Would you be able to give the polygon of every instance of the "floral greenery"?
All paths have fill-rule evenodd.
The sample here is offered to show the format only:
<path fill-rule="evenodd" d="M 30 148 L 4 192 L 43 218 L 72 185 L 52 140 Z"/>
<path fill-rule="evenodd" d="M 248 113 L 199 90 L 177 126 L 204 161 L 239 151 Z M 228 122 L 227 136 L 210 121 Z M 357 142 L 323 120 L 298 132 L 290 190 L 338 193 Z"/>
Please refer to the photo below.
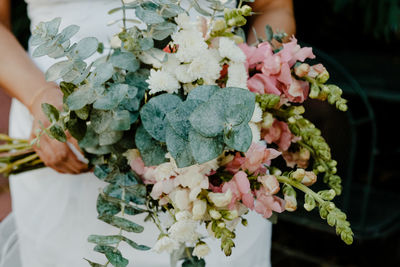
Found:
<path fill-rule="evenodd" d="M 272 114 L 275 119 L 287 123 L 292 134 L 301 138 L 296 144 L 311 153 L 314 161 L 313 174 L 324 173 L 324 180 L 332 189 L 315 193 L 302 182 L 310 174 L 299 168 L 295 171 L 283 172 L 271 166 L 266 166 L 279 182 L 284 184 L 283 194 L 288 203 L 295 201 L 296 194 L 294 188 L 305 192 L 305 210 L 311 210 L 318 206 L 322 218 L 335 227 L 337 232 L 346 243 L 352 243 L 352 232 L 344 214 L 330 201 L 341 192 L 340 178 L 336 174 L 336 162 L 331 159 L 330 150 L 318 129 L 301 115 L 305 111 L 301 105 L 282 106 L 278 95 L 253 93 L 248 90 L 231 86 L 207 85 L 204 77 L 196 78 L 196 87 L 188 92 L 175 91 L 166 93 L 152 92 L 151 77 L 157 74 L 143 55 L 157 58 L 158 42 L 165 40 L 177 31 L 176 17 L 186 11 L 174 0 L 137 1 L 122 1 L 122 6 L 114 9 L 109 12 L 122 12 L 123 29 L 117 36 L 121 45 L 110 49 L 93 37 L 87 37 L 72 45 L 70 40 L 79 30 L 79 26 L 71 25 L 59 31 L 60 19 L 40 23 L 33 32 L 31 44 L 38 47 L 33 52 L 34 56 L 48 56 L 55 59 L 64 58 L 46 70 L 46 78 L 51 81 L 62 80 L 60 87 L 64 95 L 64 108 L 61 112 L 46 103 L 41 106 L 52 124 L 40 132 L 37 139 L 44 133 L 62 142 L 66 141 L 65 131 L 69 131 L 77 141 L 94 169 L 94 174 L 108 184 L 99 195 L 97 201 L 98 218 L 120 230 L 118 234 L 109 236 L 91 235 L 87 241 L 96 244 L 94 250 L 105 255 L 108 260 L 104 265 L 87 260 L 91 266 L 126 266 L 128 262 L 118 249 L 121 242 L 125 242 L 135 249 L 146 250 L 151 249 L 127 238 L 123 232 L 141 233 L 145 228 L 123 216 L 147 213 L 161 232 L 159 241 L 169 236 L 161 226 L 157 213 L 163 209 L 170 212 L 171 205 L 161 205 L 150 196 L 151 186 L 144 184 L 142 177 L 129 166 L 127 151 L 137 148 L 146 166 L 157 166 L 167 161 L 164 154 L 169 153 L 178 168 L 204 164 L 219 157 L 225 150 L 234 151 L 241 155 L 251 148 L 253 132 L 249 124 L 258 104 L 264 114 Z M 212 13 L 200 7 L 196 1 L 191 0 L 192 7 L 199 13 L 216 20 L 206 44 L 210 44 L 218 37 L 240 38 L 239 27 L 246 24 L 246 17 L 252 15 L 251 8 L 241 3 L 237 9 L 225 9 L 221 2 L 208 0 Z M 221 241 L 221 248 L 226 255 L 230 255 L 234 246 L 235 233 L 224 224 L 237 218 L 246 226 L 246 220 L 232 211 L 221 209 L 217 203 L 227 202 L 202 188 L 197 199 L 209 209 L 210 218 L 204 222 Z M 311 84 L 310 97 L 327 101 L 343 111 L 347 109 L 346 102 L 341 96 L 341 90 L 335 86 L 325 84 L 330 75 L 323 71 L 316 76 L 304 74 L 304 65 L 295 65 L 294 74 L 298 79 Z M 202 244 L 200 240 L 194 248 L 184 248 L 175 253 L 174 258 L 184 260 L 182 266 L 205 266 L 205 261 L 193 255 Z M 235 175 L 228 175 L 219 169 L 214 176 L 218 185 L 240 179 Z M 126 17 L 126 10 L 134 10 L 136 17 L 147 25 L 143 31 L 136 26 L 128 27 L 128 23 L 136 23 Z M 256 189 L 264 185 L 252 171 L 239 173 L 248 177 L 251 188 Z M 284 33 L 273 33 L 271 27 L 266 27 L 267 41 L 283 41 Z M 87 59 L 96 53 L 101 54 L 108 50 L 105 54 L 89 64 Z M 169 60 L 167 55 L 160 62 Z"/>

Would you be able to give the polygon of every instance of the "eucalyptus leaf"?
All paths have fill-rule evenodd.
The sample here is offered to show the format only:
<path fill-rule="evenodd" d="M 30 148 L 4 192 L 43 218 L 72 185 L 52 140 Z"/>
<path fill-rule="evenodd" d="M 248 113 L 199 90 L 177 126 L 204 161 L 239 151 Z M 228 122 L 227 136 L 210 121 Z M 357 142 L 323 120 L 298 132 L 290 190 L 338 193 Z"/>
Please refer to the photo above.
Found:
<path fill-rule="evenodd" d="M 91 261 L 85 258 L 84 260 L 85 260 L 89 263 L 91 267 L 104 267 L 104 265 L 97 263 Z"/>
<path fill-rule="evenodd" d="M 79 146 L 80 147 L 86 149 L 93 147 L 96 147 L 99 143 L 98 139 L 98 135 L 94 130 L 92 125 L 88 125 L 86 133 L 83 139 L 78 142 Z"/>
<path fill-rule="evenodd" d="M 117 185 L 127 187 L 125 186 L 130 186 L 138 184 L 138 179 L 133 172 L 128 172 L 126 173 L 121 173 L 117 175 L 116 176 L 116 182 L 115 182 Z"/>
<path fill-rule="evenodd" d="M 86 121 L 79 119 L 76 115 L 71 112 L 70 118 L 69 119 L 66 124 L 66 127 L 68 131 L 75 139 L 79 141 L 80 140 L 85 136 L 87 128 Z"/>
<path fill-rule="evenodd" d="M 112 120 L 112 112 L 110 111 L 105 111 L 96 109 L 92 109 L 90 117 L 91 125 L 96 133 L 101 133 L 107 130 Z"/>
<path fill-rule="evenodd" d="M 49 133 L 51 137 L 61 142 L 66 142 L 67 138 L 63 129 L 60 125 L 56 124 L 55 124 L 49 128 Z"/>
<path fill-rule="evenodd" d="M 67 41 L 79 31 L 80 27 L 76 25 L 69 25 L 61 31 L 60 36 L 61 36 L 59 40 L 60 43 L 63 43 Z"/>
<path fill-rule="evenodd" d="M 109 110 L 113 109 L 118 106 L 119 103 L 125 98 L 128 91 L 129 86 L 126 84 L 114 84 L 108 88 L 104 95 L 99 97 L 93 104 L 93 107 L 97 109 L 105 110 Z"/>
<path fill-rule="evenodd" d="M 59 111 L 52 105 L 46 103 L 42 103 L 41 106 L 42 110 L 51 123 L 54 123 L 58 121 L 59 117 Z"/>
<path fill-rule="evenodd" d="M 40 45 L 33 51 L 32 56 L 35 57 L 39 57 L 44 56 L 50 54 L 56 50 L 57 48 L 58 47 L 54 44 L 50 44 L 47 42 L 44 43 Z"/>
<path fill-rule="evenodd" d="M 189 142 L 191 153 L 196 161 L 200 164 L 207 162 L 216 158 L 223 152 L 224 146 L 223 139 L 221 135 L 214 137 L 205 137 L 196 131 L 197 130 L 192 129 L 189 133 Z"/>
<path fill-rule="evenodd" d="M 189 142 L 176 133 L 171 126 L 167 126 L 166 133 L 166 141 L 168 150 L 172 156 L 175 160 L 178 167 L 179 168 L 190 166 L 196 163 L 192 155 L 191 150 L 189 146 Z"/>
<path fill-rule="evenodd" d="M 142 51 L 145 51 L 150 49 L 154 47 L 154 42 L 152 38 L 146 37 L 148 38 L 143 38 L 139 39 L 139 44 Z"/>
<path fill-rule="evenodd" d="M 207 137 L 214 137 L 222 133 L 224 126 L 224 119 L 223 102 L 216 100 L 210 100 L 210 101 L 200 104 L 192 113 L 189 118 L 189 120 L 193 128 L 204 136 Z"/>
<path fill-rule="evenodd" d="M 149 134 L 155 139 L 162 142 L 165 142 L 165 137 L 166 133 L 165 131 L 167 123 L 166 116 L 167 113 L 175 109 L 182 101 L 178 96 L 169 94 L 162 94 L 152 98 L 141 108 L 140 113 L 141 120 L 144 127 Z"/>
<path fill-rule="evenodd" d="M 133 53 L 116 51 L 117 52 L 114 52 L 110 58 L 110 63 L 115 67 L 127 70 L 131 72 L 134 72 L 139 69 L 140 65 L 139 61 L 138 61 Z"/>
<path fill-rule="evenodd" d="M 266 37 L 268 42 L 271 42 L 273 38 L 274 34 L 271 26 L 270 25 L 266 25 L 265 27 L 265 31 Z"/>
<path fill-rule="evenodd" d="M 91 73 L 90 78 L 93 82 L 95 84 L 102 84 L 104 83 L 111 78 L 114 72 L 114 69 L 111 63 L 105 62 L 107 63 L 102 63 L 97 66 L 95 70 Z"/>
<path fill-rule="evenodd" d="M 121 131 L 105 130 L 99 134 L 99 145 L 102 146 L 111 145 L 117 143 L 123 136 L 123 132 Z"/>
<path fill-rule="evenodd" d="M 91 56 L 95 53 L 96 53 L 99 43 L 96 37 L 87 37 L 80 40 L 71 52 L 72 57 L 76 58 L 85 59 Z"/>
<path fill-rule="evenodd" d="M 121 253 L 117 251 L 113 250 L 114 251 L 109 251 L 105 253 L 105 254 L 107 258 L 113 266 L 118 267 L 126 267 L 129 263 L 129 262 L 126 258 L 122 257 Z"/>
<path fill-rule="evenodd" d="M 137 184 L 135 185 L 126 187 L 125 190 L 125 194 L 128 199 L 132 202 L 139 205 L 144 205 L 146 202 L 146 192 L 147 194 L 146 186 L 142 184 Z"/>
<path fill-rule="evenodd" d="M 247 125 L 249 124 L 243 124 L 245 125 L 236 126 L 232 128 L 226 128 L 224 132 L 224 141 L 230 148 L 243 152 L 247 152 L 251 144 L 252 140 L 252 135 L 251 128 Z"/>
<path fill-rule="evenodd" d="M 57 34 L 59 27 L 61 23 L 61 18 L 59 17 L 57 17 L 52 20 L 48 22 L 45 22 L 45 26 L 46 28 L 47 34 L 51 36 L 55 36 Z"/>
<path fill-rule="evenodd" d="M 187 100 L 178 105 L 176 109 L 172 111 L 167 114 L 167 119 L 170 125 L 176 133 L 186 140 L 188 140 L 188 136 L 190 128 L 192 128 L 192 127 L 189 121 L 189 117 L 193 111 L 201 102 L 197 100 Z"/>
<path fill-rule="evenodd" d="M 144 245 L 140 245 L 135 242 L 131 240 L 126 237 L 122 236 L 123 241 L 130 245 L 132 248 L 143 251 L 146 251 L 152 249 L 149 247 Z"/>
<path fill-rule="evenodd" d="M 60 78 L 64 75 L 72 70 L 73 66 L 73 62 L 67 60 L 65 61 L 61 61 L 54 64 L 46 71 L 45 76 L 46 80 L 49 81 L 54 81 Z"/>
<path fill-rule="evenodd" d="M 104 164 L 100 165 L 96 165 L 94 169 L 94 175 L 100 179 L 103 180 L 108 177 L 112 170 L 110 168 L 107 164 Z"/>
<path fill-rule="evenodd" d="M 148 25 L 161 23 L 164 22 L 164 18 L 160 15 L 159 15 L 157 11 L 155 10 L 144 9 L 142 6 L 138 6 L 135 11 L 136 16 L 142 21 Z"/>
<path fill-rule="evenodd" d="M 76 88 L 75 84 L 71 83 L 69 83 L 62 81 L 59 86 L 64 95 L 65 99 L 67 97 L 74 92 L 75 87 Z"/>
<path fill-rule="evenodd" d="M 131 119 L 129 111 L 125 110 L 118 110 L 120 111 L 115 111 L 113 114 L 112 120 L 110 124 L 110 129 L 116 131 L 125 131 L 130 129 L 131 121 Z"/>
<path fill-rule="evenodd" d="M 85 106 L 90 103 L 93 98 L 93 88 L 90 87 L 86 85 L 84 85 L 76 90 L 70 95 L 67 97 L 66 102 L 67 105 L 70 110 L 77 110 L 81 109 Z"/>
<path fill-rule="evenodd" d="M 125 231 L 130 232 L 139 233 L 143 232 L 144 228 L 141 226 L 127 219 L 115 216 L 103 215 L 104 216 L 99 216 L 99 219 L 111 225 L 124 230 Z"/>
<path fill-rule="evenodd" d="M 161 145 L 161 143 L 152 138 L 150 134 L 146 131 L 142 125 L 136 130 L 135 141 L 136 145 L 140 152 L 142 158 L 146 166 L 155 166 L 160 164 L 166 161 L 165 154 L 166 156 L 167 151 L 165 147 Z"/>
<path fill-rule="evenodd" d="M 163 23 L 152 25 L 151 26 L 152 38 L 156 40 L 160 41 L 165 39 L 175 32 L 176 30 L 177 25 L 175 23 L 167 22 L 163 22 Z"/>
<path fill-rule="evenodd" d="M 110 245 L 119 243 L 122 239 L 121 236 L 117 235 L 108 236 L 100 235 L 90 235 L 87 240 L 89 241 L 87 242 L 94 243 L 100 245 Z"/>
<path fill-rule="evenodd" d="M 83 108 L 76 110 L 75 111 L 75 115 L 76 113 L 77 117 L 83 120 L 87 120 L 88 116 L 89 118 L 90 110 L 91 112 L 90 106 L 84 106 Z"/>

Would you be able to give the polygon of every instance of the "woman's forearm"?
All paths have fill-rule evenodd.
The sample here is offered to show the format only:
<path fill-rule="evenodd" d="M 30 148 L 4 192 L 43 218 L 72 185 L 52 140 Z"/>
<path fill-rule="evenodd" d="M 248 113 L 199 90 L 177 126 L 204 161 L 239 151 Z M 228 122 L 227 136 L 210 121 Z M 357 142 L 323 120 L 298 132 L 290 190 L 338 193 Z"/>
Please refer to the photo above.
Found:
<path fill-rule="evenodd" d="M 40 71 L 29 57 L 25 50 L 21 46 L 16 39 L 4 25 L 0 24 L 0 87 L 9 95 L 16 98 L 26 106 L 29 107 L 38 91 L 52 85 L 45 80 L 44 74 Z"/>
<path fill-rule="evenodd" d="M 292 0 L 258 0 L 251 4 L 253 11 L 257 13 L 251 17 L 249 25 L 256 30 L 258 36 L 265 38 L 265 27 L 267 24 L 271 26 L 274 31 L 280 30 L 286 33 L 290 36 L 294 34 L 296 29 Z M 248 39 L 250 44 L 256 41 L 251 29 L 250 28 Z"/>

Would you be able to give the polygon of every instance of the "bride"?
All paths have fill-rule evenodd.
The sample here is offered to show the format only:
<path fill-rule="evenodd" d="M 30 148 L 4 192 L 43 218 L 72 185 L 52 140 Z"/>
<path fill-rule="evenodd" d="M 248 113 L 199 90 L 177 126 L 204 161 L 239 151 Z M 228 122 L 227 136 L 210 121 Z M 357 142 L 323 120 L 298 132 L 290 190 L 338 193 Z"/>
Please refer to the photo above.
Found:
<path fill-rule="evenodd" d="M 8 221 L 13 217 L 16 227 L 10 229 L 0 224 L 0 267 L 70 267 L 89 266 L 83 257 L 96 262 L 105 262 L 104 256 L 93 251 L 93 246 L 85 240 L 91 234 L 116 234 L 114 228 L 96 219 L 97 215 L 95 205 L 99 190 L 104 185 L 92 174 L 87 172 L 87 167 L 74 152 L 73 139 L 69 140 L 70 144 L 58 142 L 43 135 L 39 147 L 34 148 L 48 167 L 10 177 L 13 211 Z M 50 58 L 30 58 L 7 29 L 9 13 L 10 0 L 0 0 L 0 85 L 13 99 L 10 115 L 10 133 L 12 137 L 29 138 L 39 126 L 39 121 L 47 121 L 41 111 L 41 103 L 49 103 L 62 108 L 62 95 L 56 84 L 46 82 L 42 72 L 54 63 Z M 107 11 L 121 4 L 120 0 L 26 0 L 32 28 L 41 21 L 47 21 L 57 17 L 63 18 L 61 28 L 71 24 L 82 26 L 75 38 L 79 39 L 88 36 L 94 36 L 104 43 L 108 43 L 112 35 L 118 32 L 118 24 L 107 28 L 106 23 L 119 18 L 119 14 L 108 15 Z M 206 258 L 207 266 L 270 266 L 271 224 L 260 216 L 250 213 L 248 217 L 248 229 L 238 227 L 237 231 L 236 246 L 231 257 L 225 257 L 220 250 L 218 240 L 207 240 L 212 252 Z M 292 0 L 258 0 L 252 4 L 253 10 L 261 14 L 254 17 L 250 24 L 260 35 L 264 35 L 264 25 L 269 24 L 274 28 L 283 30 L 290 35 L 295 31 Z M 129 259 L 131 266 L 149 266 L 153 267 L 169 265 L 169 255 L 148 251 L 144 252 L 122 247 L 123 255 Z M 134 237 L 136 241 L 149 246 L 153 246 L 159 234 L 152 223 L 145 223 L 145 232 Z M 12 236 L 18 236 L 19 254 L 10 252 L 9 247 Z M 250 33 L 249 42 L 255 41 Z M 205 5 L 205 0 L 200 0 L 200 4 Z M 187 4 L 187 0 L 183 0 L 181 4 Z M 137 221 L 144 220 L 139 215 Z M 4 236 L 10 236 L 6 241 Z"/>

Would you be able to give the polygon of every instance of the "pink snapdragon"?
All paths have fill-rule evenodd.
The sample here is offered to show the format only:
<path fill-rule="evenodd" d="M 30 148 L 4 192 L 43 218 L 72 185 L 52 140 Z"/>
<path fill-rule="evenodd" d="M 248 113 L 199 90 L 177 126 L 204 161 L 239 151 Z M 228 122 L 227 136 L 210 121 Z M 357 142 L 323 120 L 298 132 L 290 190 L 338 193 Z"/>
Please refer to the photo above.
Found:
<path fill-rule="evenodd" d="M 275 119 L 273 123 L 270 127 L 266 129 L 262 129 L 261 135 L 264 140 L 269 144 L 273 143 L 277 144 L 282 151 L 286 151 L 289 148 L 294 137 L 286 123 Z"/>
<path fill-rule="evenodd" d="M 282 50 L 274 54 L 272 48 L 268 42 L 261 43 L 256 47 L 251 47 L 245 44 L 241 44 L 240 47 L 247 57 L 246 66 L 248 70 L 257 70 L 256 74 L 249 78 L 248 83 L 248 87 L 250 91 L 257 93 L 266 94 L 264 93 L 279 95 L 284 94 L 291 102 L 303 102 L 307 97 L 309 90 L 309 83 L 297 80 L 291 75 L 291 69 L 297 61 L 303 62 L 306 58 L 315 58 L 311 48 L 300 48 L 295 37 L 292 37 L 290 42 L 283 44 Z"/>
<path fill-rule="evenodd" d="M 233 160 L 226 165 L 226 170 L 232 173 L 237 173 L 240 169 L 249 171 L 249 173 L 265 173 L 265 169 L 264 164 L 268 164 L 269 166 L 271 160 L 282 154 L 274 149 L 270 149 L 266 148 L 266 146 L 261 143 L 252 143 L 250 147 L 243 158 L 238 151 Z"/>
<path fill-rule="evenodd" d="M 254 207 L 254 209 L 257 213 L 261 214 L 264 218 L 268 218 L 272 216 L 272 212 L 274 211 L 280 213 L 284 211 L 285 209 L 285 201 L 282 199 L 276 196 L 270 195 L 270 194 L 266 192 L 264 188 L 260 188 L 262 189 L 256 191 L 256 199 Z"/>
<path fill-rule="evenodd" d="M 232 198 L 230 203 L 228 207 L 231 211 L 232 210 L 236 208 L 236 203 L 241 200 L 243 204 L 247 207 L 251 209 L 253 209 L 254 205 L 254 197 L 251 191 L 250 187 L 250 183 L 245 172 L 241 171 L 238 171 L 229 182 L 224 183 L 222 190 L 223 193 L 227 192 L 229 189 L 232 193 Z"/>

